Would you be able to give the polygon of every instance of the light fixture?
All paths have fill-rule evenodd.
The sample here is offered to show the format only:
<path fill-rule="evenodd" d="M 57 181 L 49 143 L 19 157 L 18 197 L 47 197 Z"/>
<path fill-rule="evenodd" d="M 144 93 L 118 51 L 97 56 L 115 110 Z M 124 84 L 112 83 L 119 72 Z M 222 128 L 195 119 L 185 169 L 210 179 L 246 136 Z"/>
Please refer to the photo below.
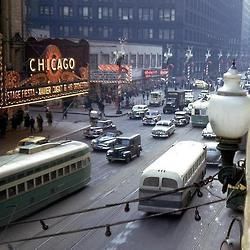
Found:
<path fill-rule="evenodd" d="M 221 168 L 218 176 L 219 180 L 223 185 L 222 190 L 223 194 L 227 191 L 230 196 L 227 203 L 227 207 L 242 210 L 244 199 L 242 199 L 240 203 L 238 197 L 234 196 L 231 191 L 233 190 L 234 186 L 240 183 L 245 183 L 245 174 L 243 168 L 235 165 L 233 161 L 235 153 L 238 149 L 242 136 L 247 133 L 249 125 L 250 99 L 245 90 L 242 89 L 240 85 L 240 80 L 241 76 L 238 72 L 235 65 L 235 61 L 233 61 L 231 68 L 224 75 L 224 83 L 223 87 L 219 88 L 216 94 L 212 95 L 209 102 L 208 111 L 209 121 L 219 143 L 217 147 L 221 152 L 222 162 Z M 233 203 L 237 198 L 237 207 Z"/>

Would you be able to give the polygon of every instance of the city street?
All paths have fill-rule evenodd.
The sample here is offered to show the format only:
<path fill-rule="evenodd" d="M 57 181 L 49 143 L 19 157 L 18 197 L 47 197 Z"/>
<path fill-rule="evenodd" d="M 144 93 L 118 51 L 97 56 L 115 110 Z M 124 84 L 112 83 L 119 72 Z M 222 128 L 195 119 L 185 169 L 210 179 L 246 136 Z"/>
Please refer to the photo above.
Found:
<path fill-rule="evenodd" d="M 225 239 L 228 228 L 233 216 L 238 214 L 225 207 L 225 201 L 197 208 L 202 220 L 195 221 L 195 209 L 187 210 L 182 216 L 163 216 L 147 219 L 148 214 L 137 211 L 137 203 L 131 203 L 129 212 L 124 212 L 125 205 L 121 205 L 93 211 L 44 221 L 50 228 L 44 232 L 39 222 L 11 226 L 0 233 L 0 241 L 16 240 L 71 231 L 77 231 L 82 229 L 124 221 L 130 222 L 110 227 L 111 237 L 105 237 L 105 227 L 59 236 L 53 236 L 11 244 L 9 248 L 26 250 L 31 249 L 88 249 L 95 250 L 106 249 L 110 250 L 119 249 L 147 250 L 156 249 L 182 250 L 197 249 L 211 250 L 219 249 L 221 242 Z M 185 140 L 205 141 L 200 134 L 202 129 L 192 128 L 190 124 L 185 127 L 176 128 L 175 134 L 166 139 L 152 139 L 150 126 L 143 126 L 141 120 L 130 120 L 125 116 L 111 118 L 113 122 L 124 135 L 140 133 L 142 138 L 142 152 L 140 157 L 133 160 L 129 163 L 118 162 L 110 163 L 106 160 L 105 152 L 92 152 L 91 160 L 92 164 L 92 178 L 87 187 L 52 205 L 26 218 L 26 220 L 40 219 L 56 215 L 73 212 L 89 208 L 94 208 L 138 198 L 139 179 L 142 171 L 161 155 L 175 142 Z M 191 204 L 193 206 L 212 201 L 225 197 L 221 190 L 221 184 L 215 180 L 209 185 L 201 189 L 203 194 L 201 198 L 195 196 Z M 76 114 L 69 114 L 68 122 L 80 121 L 87 125 L 87 116 Z M 90 145 L 90 140 L 84 138 L 82 130 L 66 137 L 70 139 L 83 141 Z M 212 175 L 219 170 L 215 168 L 208 168 L 207 176 Z M 171 119 L 173 115 L 162 115 L 162 119 Z M 234 237 L 239 237 L 239 230 L 233 230 Z M 60 120 L 62 116 L 55 114 L 55 120 Z M 137 221 L 134 219 L 146 219 Z"/>

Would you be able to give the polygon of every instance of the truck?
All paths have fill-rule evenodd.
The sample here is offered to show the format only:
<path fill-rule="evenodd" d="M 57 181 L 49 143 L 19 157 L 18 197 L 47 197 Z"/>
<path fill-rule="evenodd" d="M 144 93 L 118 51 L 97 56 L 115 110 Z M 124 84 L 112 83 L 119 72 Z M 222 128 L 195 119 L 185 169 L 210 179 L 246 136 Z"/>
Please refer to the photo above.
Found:
<path fill-rule="evenodd" d="M 166 102 L 163 108 L 163 113 L 176 113 L 174 112 L 183 110 L 185 104 L 185 91 L 183 90 L 177 90 L 175 91 L 168 91 L 166 97 Z"/>

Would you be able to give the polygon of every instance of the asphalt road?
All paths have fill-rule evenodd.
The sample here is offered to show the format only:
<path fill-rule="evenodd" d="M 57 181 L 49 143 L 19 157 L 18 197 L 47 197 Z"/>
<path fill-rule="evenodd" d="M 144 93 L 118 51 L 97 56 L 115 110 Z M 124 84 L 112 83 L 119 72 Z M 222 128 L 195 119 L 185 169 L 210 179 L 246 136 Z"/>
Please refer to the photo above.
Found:
<path fill-rule="evenodd" d="M 183 250 L 196 249 L 211 250 L 218 249 L 226 234 L 234 212 L 226 208 L 224 202 L 198 208 L 201 221 L 194 220 L 195 213 L 194 209 L 187 211 L 181 216 L 165 216 L 126 223 L 111 227 L 111 236 L 106 238 L 104 228 L 55 237 L 48 237 L 41 239 L 12 244 L 12 248 L 25 250 L 34 249 L 59 249 L 75 249 L 99 250 L 103 249 L 112 250 L 125 250 L 129 249 L 136 250 L 149 250 L 156 249 Z M 181 128 L 177 128 L 175 134 L 166 139 L 153 139 L 150 134 L 152 127 L 143 126 L 141 120 L 130 120 L 126 116 L 111 119 L 124 134 L 140 133 L 142 137 L 142 144 L 143 150 L 141 156 L 126 164 L 122 162 L 108 163 L 103 152 L 92 152 L 92 179 L 87 187 L 72 195 L 28 217 L 27 219 L 38 219 L 54 215 L 76 211 L 87 208 L 92 208 L 134 199 L 138 197 L 138 188 L 141 172 L 168 149 L 173 143 L 183 140 L 191 140 L 202 141 L 201 130 L 197 128 L 193 129 L 191 125 Z M 56 233 L 101 225 L 104 225 L 126 220 L 143 219 L 148 215 L 137 210 L 137 203 L 131 203 L 129 212 L 124 212 L 124 205 L 94 211 L 46 221 L 49 226 L 47 231 L 41 230 L 40 222 L 13 226 L 0 234 L 0 240 L 10 240 Z M 191 206 L 218 199 L 214 195 L 225 197 L 221 192 L 221 183 L 215 181 L 202 191 L 203 197 L 194 197 Z M 89 144 L 91 140 L 86 140 L 80 131 L 69 139 L 85 141 Z M 207 175 L 213 175 L 218 169 L 207 169 Z M 239 237 L 238 230 L 234 230 L 235 237 Z M 162 118 L 171 118 L 171 115 L 162 115 Z M 71 120 L 81 119 L 76 116 Z"/>

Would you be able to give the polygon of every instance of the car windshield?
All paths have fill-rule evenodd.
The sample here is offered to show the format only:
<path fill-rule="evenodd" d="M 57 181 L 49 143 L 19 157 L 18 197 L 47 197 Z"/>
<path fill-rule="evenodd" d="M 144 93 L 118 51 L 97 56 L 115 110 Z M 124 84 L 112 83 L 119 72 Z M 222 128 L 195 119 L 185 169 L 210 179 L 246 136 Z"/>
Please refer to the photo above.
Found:
<path fill-rule="evenodd" d="M 108 132 L 104 134 L 104 136 L 113 137 L 115 137 L 115 133 L 109 132 Z"/>
<path fill-rule="evenodd" d="M 157 126 L 170 126 L 170 122 L 159 122 L 158 121 Z"/>
<path fill-rule="evenodd" d="M 156 111 L 149 111 L 151 112 L 147 112 L 146 115 L 153 116 L 159 115 L 158 114 L 158 112 Z"/>
<path fill-rule="evenodd" d="M 129 146 L 129 139 L 123 139 L 119 138 L 116 143 L 117 144 L 124 146 Z"/>

